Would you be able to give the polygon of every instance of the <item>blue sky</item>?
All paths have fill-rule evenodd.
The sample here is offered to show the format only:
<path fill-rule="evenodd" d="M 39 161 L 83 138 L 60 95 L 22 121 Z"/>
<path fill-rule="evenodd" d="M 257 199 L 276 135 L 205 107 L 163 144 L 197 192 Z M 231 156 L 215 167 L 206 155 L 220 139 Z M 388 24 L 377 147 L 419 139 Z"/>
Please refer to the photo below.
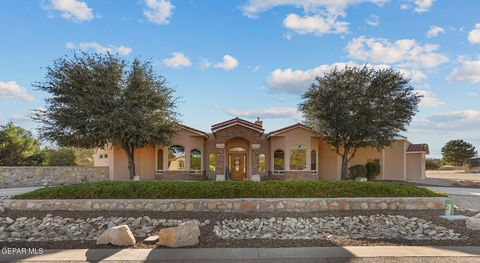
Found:
<path fill-rule="evenodd" d="M 335 66 L 370 64 L 378 68 L 395 67 L 411 79 L 416 90 L 425 95 L 420 111 L 415 117 L 406 135 L 413 142 L 424 142 L 430 144 L 431 156 L 440 156 L 440 148 L 450 139 L 462 138 L 472 143 L 480 150 L 480 32 L 480 0 L 455 1 L 439 0 L 270 0 L 218 1 L 133 0 L 129 1 L 57 0 L 29 1 L 2 0 L 0 6 L 0 123 L 11 121 L 32 130 L 36 125 L 26 117 L 35 109 L 43 107 L 47 94 L 34 89 L 31 83 L 44 80 L 45 68 L 56 58 L 71 54 L 76 48 L 93 52 L 116 52 L 128 59 L 139 57 L 152 60 L 158 74 L 165 76 L 181 100 L 179 107 L 184 124 L 206 131 L 215 123 L 236 116 L 251 120 L 261 116 L 267 131 L 283 127 L 302 120 L 296 109 L 301 95 L 309 86 L 315 75 L 321 75 Z"/>

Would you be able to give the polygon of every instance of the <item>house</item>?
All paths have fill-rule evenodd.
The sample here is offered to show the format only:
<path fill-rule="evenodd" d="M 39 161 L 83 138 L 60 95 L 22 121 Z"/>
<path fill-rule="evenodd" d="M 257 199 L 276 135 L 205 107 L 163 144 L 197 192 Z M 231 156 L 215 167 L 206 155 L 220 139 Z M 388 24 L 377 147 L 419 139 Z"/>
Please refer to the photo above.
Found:
<path fill-rule="evenodd" d="M 477 158 L 471 158 L 466 161 L 466 171 L 469 172 L 480 172 L 480 157 L 475 157 Z"/>
<path fill-rule="evenodd" d="M 321 137 L 304 125 L 299 123 L 266 133 L 263 128 L 263 122 L 259 120 L 252 122 L 238 118 L 234 118 L 211 126 L 211 134 L 183 125 L 180 130 L 172 139 L 171 145 L 157 145 L 136 150 L 135 154 L 136 172 L 140 180 L 200 180 L 206 177 L 219 180 L 226 180 L 316 179 L 341 180 L 341 159 Z M 425 179 L 425 156 L 428 152 L 428 144 L 413 144 L 406 140 L 396 140 L 389 146 L 380 151 L 374 148 L 363 148 L 358 150 L 350 165 L 363 164 L 370 162 L 376 162 L 381 165 L 380 180 L 405 180 L 420 181 Z M 122 149 L 115 147 L 106 147 L 95 151 L 94 160 L 95 166 L 108 166 L 111 180 L 129 180 L 128 164 L 126 154 Z"/>

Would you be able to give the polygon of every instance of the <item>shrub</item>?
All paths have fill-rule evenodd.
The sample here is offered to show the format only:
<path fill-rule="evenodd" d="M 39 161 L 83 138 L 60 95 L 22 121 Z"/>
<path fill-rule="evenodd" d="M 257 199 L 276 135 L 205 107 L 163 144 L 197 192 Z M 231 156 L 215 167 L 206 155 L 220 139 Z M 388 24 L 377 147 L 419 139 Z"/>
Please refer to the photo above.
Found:
<path fill-rule="evenodd" d="M 380 173 L 381 165 L 375 162 L 370 162 L 365 165 L 367 171 L 367 175 L 368 180 L 372 180 L 376 178 Z"/>
<path fill-rule="evenodd" d="M 350 167 L 349 170 L 349 174 L 350 178 L 355 179 L 359 177 L 366 177 L 367 175 L 367 169 L 365 165 L 362 165 L 358 164 L 360 165 L 355 165 Z"/>
<path fill-rule="evenodd" d="M 435 170 L 439 169 L 442 165 L 442 160 L 440 159 L 429 158 L 425 161 L 426 166 L 426 170 Z"/>

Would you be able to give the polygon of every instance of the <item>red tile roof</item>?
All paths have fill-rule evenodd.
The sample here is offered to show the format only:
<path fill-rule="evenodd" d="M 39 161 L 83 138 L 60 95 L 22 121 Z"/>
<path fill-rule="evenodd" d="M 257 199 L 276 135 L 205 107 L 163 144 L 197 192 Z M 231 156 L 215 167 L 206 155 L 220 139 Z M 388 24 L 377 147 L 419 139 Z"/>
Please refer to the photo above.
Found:
<path fill-rule="evenodd" d="M 239 124 L 258 131 L 262 133 L 263 133 L 264 129 L 263 130 L 262 126 L 256 124 L 236 117 L 236 118 L 231 119 L 220 123 L 215 124 L 211 126 L 212 132 L 215 132 L 222 129 L 232 126 L 236 124 Z"/>
<path fill-rule="evenodd" d="M 272 131 L 269 133 L 268 133 L 267 137 L 274 136 L 278 134 L 289 130 L 295 128 L 300 127 L 308 130 L 312 130 L 310 128 L 305 125 L 300 123 L 297 123 L 292 125 L 276 130 Z"/>
<path fill-rule="evenodd" d="M 200 130 L 196 129 L 193 128 L 182 124 L 179 124 L 180 127 L 184 129 L 200 135 L 203 136 L 208 139 L 209 138 L 208 134 Z"/>
<path fill-rule="evenodd" d="M 429 152 L 429 148 L 428 144 L 410 144 L 407 149 L 407 152 Z"/>

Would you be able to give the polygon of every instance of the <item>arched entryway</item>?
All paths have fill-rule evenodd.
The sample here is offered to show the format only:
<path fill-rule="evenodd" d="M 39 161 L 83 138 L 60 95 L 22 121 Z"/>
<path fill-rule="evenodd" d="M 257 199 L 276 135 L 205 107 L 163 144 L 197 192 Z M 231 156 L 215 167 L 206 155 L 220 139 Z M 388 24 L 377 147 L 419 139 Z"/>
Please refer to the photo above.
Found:
<path fill-rule="evenodd" d="M 226 144 L 226 153 L 227 161 L 226 159 L 227 166 L 229 173 L 229 179 L 239 181 L 248 180 L 249 166 L 249 142 L 242 138 L 231 138 Z"/>

